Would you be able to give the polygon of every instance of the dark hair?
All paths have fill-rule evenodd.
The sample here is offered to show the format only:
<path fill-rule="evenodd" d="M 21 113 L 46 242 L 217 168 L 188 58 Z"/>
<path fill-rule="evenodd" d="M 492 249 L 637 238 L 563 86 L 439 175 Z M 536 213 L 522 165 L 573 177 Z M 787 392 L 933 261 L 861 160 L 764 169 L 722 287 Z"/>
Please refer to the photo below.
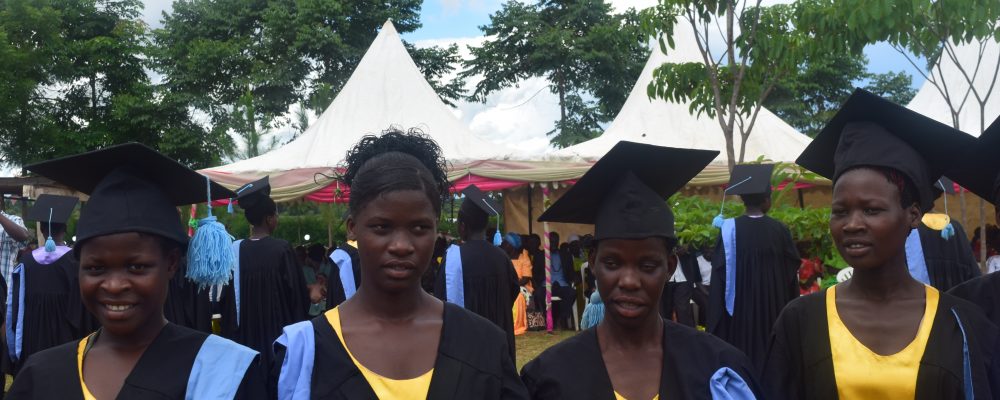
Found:
<path fill-rule="evenodd" d="M 165 257 L 175 250 L 179 251 L 182 259 L 185 258 L 187 249 L 187 243 L 180 243 L 164 236 L 156 234 L 140 232 L 135 232 L 141 238 L 151 238 L 155 240 L 160 248 L 162 255 Z M 105 236 L 107 235 L 101 235 L 76 243 L 73 247 L 74 256 L 79 259 L 82 253 L 82 250 L 87 243 L 92 239 L 98 237 Z M 121 232 L 125 234 L 129 232 Z"/>
<path fill-rule="evenodd" d="M 340 179 L 350 187 L 349 210 L 354 215 L 376 197 L 388 192 L 407 190 L 418 190 L 425 192 L 433 207 L 436 215 L 440 215 L 443 198 L 448 192 L 450 186 L 446 175 L 447 164 L 443 156 L 441 148 L 431 138 L 414 127 L 405 133 L 396 128 L 389 128 L 380 135 L 365 135 L 345 156 L 345 170 Z"/>
<path fill-rule="evenodd" d="M 60 234 L 65 233 L 67 228 L 66 224 L 58 223 L 51 223 L 51 232 L 49 229 L 49 224 L 45 223 L 41 223 L 41 231 L 44 236 L 56 236 Z"/>
<path fill-rule="evenodd" d="M 678 241 L 676 238 L 671 238 L 661 237 L 662 241 L 664 245 L 666 252 L 668 255 L 672 254 L 674 249 L 677 245 Z M 595 254 L 601 241 L 602 240 L 593 239 L 586 242 L 588 257 L 592 254 Z"/>
<path fill-rule="evenodd" d="M 322 244 L 315 243 L 307 247 L 307 257 L 312 260 L 318 263 L 322 263 L 326 255 L 326 250 Z"/>
<path fill-rule="evenodd" d="M 245 209 L 244 214 L 249 223 L 255 226 L 259 226 L 264 223 L 264 222 L 267 217 L 277 215 L 276 203 L 269 197 L 258 200 L 252 207 Z"/>
<path fill-rule="evenodd" d="M 847 172 L 859 169 L 866 169 L 874 171 L 883 175 L 889 183 L 893 185 L 898 189 L 900 200 L 900 206 L 905 209 L 919 202 L 915 184 L 904 174 L 894 169 L 886 167 L 870 166 L 859 166 L 847 170 L 840 174 L 838 178 L 843 176 Z M 921 205 L 917 204 L 922 209 Z"/>
<path fill-rule="evenodd" d="M 486 213 L 478 209 L 474 210 L 475 206 L 471 207 L 461 207 L 458 213 L 458 221 L 463 224 L 468 232 L 475 232 L 477 233 L 485 230 L 487 226 L 489 217 Z"/>
<path fill-rule="evenodd" d="M 761 207 L 770 197 L 770 193 L 765 193 L 749 194 L 739 195 L 744 204 L 748 207 Z"/>

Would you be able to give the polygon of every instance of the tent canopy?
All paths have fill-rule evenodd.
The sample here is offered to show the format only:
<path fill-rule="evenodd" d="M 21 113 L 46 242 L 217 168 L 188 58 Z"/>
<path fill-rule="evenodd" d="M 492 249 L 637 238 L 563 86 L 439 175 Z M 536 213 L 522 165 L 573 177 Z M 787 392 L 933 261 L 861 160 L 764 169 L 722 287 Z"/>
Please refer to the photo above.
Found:
<path fill-rule="evenodd" d="M 722 154 L 712 163 L 726 165 L 725 139 L 718 121 L 703 114 L 695 116 L 690 112 L 690 103 L 679 103 L 658 99 L 650 99 L 647 94 L 647 87 L 653 78 L 653 71 L 664 63 L 703 62 L 691 29 L 680 26 L 674 32 L 675 48 L 666 55 L 655 46 L 650 57 L 622 109 L 603 134 L 596 138 L 555 152 L 553 156 L 557 158 L 581 159 L 593 161 L 600 158 L 618 142 L 622 140 L 679 148 L 718 150 Z M 745 161 L 752 161 L 761 156 L 774 161 L 791 162 L 804 150 L 811 140 L 766 109 L 761 109 L 755 125 L 746 145 Z M 740 150 L 738 131 L 735 135 L 735 151 L 738 158 Z"/>
<path fill-rule="evenodd" d="M 447 159 L 454 162 L 507 158 L 513 151 L 505 147 L 479 138 L 457 119 L 450 108 L 443 103 L 410 57 L 391 21 L 387 21 L 347 82 L 331 104 L 322 114 L 302 135 L 286 145 L 260 156 L 209 169 L 214 172 L 263 174 L 271 172 L 315 168 L 334 168 L 341 162 L 348 149 L 366 134 L 376 134 L 392 126 L 404 129 L 415 127 L 434 138 L 442 148 Z"/>
<path fill-rule="evenodd" d="M 992 40 L 981 42 L 965 43 L 954 47 L 954 55 L 957 63 L 947 54 L 943 54 L 940 63 L 930 72 L 929 77 L 909 104 L 908 108 L 950 126 L 955 126 L 948 100 L 958 111 L 958 129 L 977 137 L 987 127 L 1000 115 L 1000 72 L 1000 44 Z M 985 108 L 985 115 L 982 114 L 978 103 L 970 88 L 969 80 L 980 95 L 991 94 Z"/>

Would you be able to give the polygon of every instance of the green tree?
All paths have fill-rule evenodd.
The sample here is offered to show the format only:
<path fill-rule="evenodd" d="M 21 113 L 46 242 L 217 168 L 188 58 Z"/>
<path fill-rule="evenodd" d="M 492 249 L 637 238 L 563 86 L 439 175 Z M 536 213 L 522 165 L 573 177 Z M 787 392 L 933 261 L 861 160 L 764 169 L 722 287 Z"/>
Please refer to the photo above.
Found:
<path fill-rule="evenodd" d="M 459 75 L 466 78 L 482 76 L 469 98 L 475 101 L 484 101 L 488 95 L 532 77 L 545 77 L 550 83 L 549 90 L 559 97 L 560 117 L 552 131 L 554 146 L 564 147 L 596 137 L 602 130 L 600 124 L 611 120 L 624 103 L 649 54 L 645 38 L 639 29 L 637 13 L 631 9 L 622 14 L 612 14 L 611 6 L 603 0 L 542 0 L 530 4 L 509 0 L 501 10 L 492 15 L 490 23 L 480 28 L 489 39 L 480 46 L 470 48 L 473 58 L 465 64 L 466 70 Z"/>
<path fill-rule="evenodd" d="M 717 120 L 725 136 L 727 158 L 730 170 L 737 163 L 744 161 L 746 143 L 755 126 L 756 121 L 765 102 L 780 82 L 789 79 L 812 55 L 833 52 L 832 46 L 823 46 L 826 42 L 814 40 L 805 32 L 796 27 L 795 18 L 799 5 L 761 6 L 761 0 L 660 0 L 658 5 L 643 11 L 642 22 L 645 31 L 659 40 L 660 50 L 668 54 L 675 45 L 673 38 L 675 29 L 691 29 L 702 61 L 683 63 L 666 63 L 654 70 L 654 79 L 648 87 L 649 97 L 678 102 L 690 102 L 692 113 L 703 113 Z M 741 153 L 735 154 L 736 134 L 740 142 Z M 721 47 L 716 40 L 716 36 L 721 36 Z"/>
<path fill-rule="evenodd" d="M 2 89 L 6 103 L 0 113 L 0 154 L 7 165 L 19 165 L 129 141 L 142 142 L 186 163 L 196 166 L 206 166 L 217 162 L 222 150 L 228 146 L 228 137 L 211 134 L 193 122 L 185 99 L 164 93 L 151 83 L 146 71 L 148 58 L 145 25 L 140 19 L 141 2 L 137 0 L 10 0 L 0 4 L 0 29 L 3 39 L 0 50 L 11 57 L 3 57 Z"/>
<path fill-rule="evenodd" d="M 990 122 L 985 119 L 987 103 L 997 89 L 996 83 L 1000 78 L 1000 58 L 985 61 L 985 49 L 1000 40 L 1000 2 L 994 0 L 915 0 L 902 2 L 894 0 L 798 0 L 811 5 L 799 17 L 803 25 L 812 26 L 812 35 L 825 41 L 842 42 L 856 49 L 875 42 L 887 41 L 922 73 L 926 83 L 935 89 L 947 103 L 951 114 L 953 127 L 974 133 L 982 133 Z M 977 126 L 961 126 L 960 116 L 966 107 L 977 107 L 980 117 Z M 949 84 L 940 67 L 944 61 L 957 66 L 957 76 L 965 85 Z M 965 46 L 978 53 L 978 58 L 972 63 L 961 64 L 958 54 L 958 46 Z M 986 220 L 984 200 L 979 200 L 980 229 L 985 230 Z M 981 239 L 981 268 L 986 269 L 986 243 L 984 234 Z M 927 60 L 926 73 L 913 56 Z M 966 212 L 963 191 L 960 206 L 963 220 Z M 989 85 L 976 85 L 975 82 L 989 82 Z"/>
<path fill-rule="evenodd" d="M 875 74 L 866 71 L 868 60 L 863 54 L 848 51 L 837 54 L 821 55 L 805 62 L 799 70 L 779 82 L 765 101 L 763 105 L 801 132 L 814 138 L 851 94 L 855 88 L 866 81 L 865 88 L 870 91 L 900 104 L 907 104 L 916 93 L 912 86 L 912 78 L 907 74 L 894 72 Z"/>
<path fill-rule="evenodd" d="M 291 106 L 298 103 L 319 114 L 330 104 L 345 83 L 386 20 L 391 19 L 399 32 L 411 32 L 419 27 L 420 0 L 393 0 L 382 2 L 353 0 L 176 0 L 171 14 L 163 14 L 163 28 L 154 31 L 156 70 L 164 74 L 168 90 L 195 98 L 194 107 L 209 115 L 214 129 L 233 132 L 242 137 L 257 135 L 250 128 L 265 131 L 292 122 L 286 116 Z M 459 99 L 463 82 L 444 82 L 442 77 L 454 70 L 453 60 L 457 57 L 457 47 L 445 48 L 415 49 L 409 46 L 418 64 L 445 101 Z M 249 93 L 253 100 L 253 125 L 247 124 L 246 106 L 240 100 Z"/>

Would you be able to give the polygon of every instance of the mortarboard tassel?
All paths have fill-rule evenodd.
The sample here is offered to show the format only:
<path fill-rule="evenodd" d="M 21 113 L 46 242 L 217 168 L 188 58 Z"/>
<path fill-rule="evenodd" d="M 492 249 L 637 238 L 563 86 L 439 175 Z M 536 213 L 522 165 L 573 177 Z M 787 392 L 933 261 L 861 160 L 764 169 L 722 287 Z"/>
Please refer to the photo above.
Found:
<path fill-rule="evenodd" d="M 497 218 L 497 228 L 494 235 L 493 240 L 493 245 L 499 247 L 502 243 L 502 236 L 499 229 L 500 225 L 500 216 L 499 211 L 495 209 L 484 199 L 483 204 L 488 208 L 494 212 Z"/>
<path fill-rule="evenodd" d="M 941 237 L 946 240 L 948 240 L 955 235 L 955 230 L 949 218 L 949 221 L 945 227 L 941 231 Z M 944 206 L 944 211 L 945 215 L 949 215 L 948 211 L 947 198 L 947 192 L 946 189 L 942 195 Z M 939 179 L 938 182 L 944 190 L 943 184 Z"/>
<path fill-rule="evenodd" d="M 53 211 L 53 208 L 50 208 L 50 212 L 48 222 L 48 232 L 49 234 L 44 246 L 45 252 L 52 253 L 56 251 L 56 245 L 52 237 L 52 232 L 51 223 Z"/>
<path fill-rule="evenodd" d="M 231 198 L 227 199 L 229 200 L 227 206 L 227 213 L 229 214 L 233 214 L 234 212 L 233 203 L 233 199 Z"/>
<path fill-rule="evenodd" d="M 233 237 L 227 232 L 224 225 L 219 222 L 212 214 L 211 207 L 211 181 L 206 176 L 206 185 L 208 189 L 208 216 L 198 221 L 198 226 L 190 243 L 188 255 L 189 261 L 186 277 L 196 283 L 202 288 L 209 286 L 224 285 L 228 283 L 232 275 L 236 260 L 232 250 Z"/>
<path fill-rule="evenodd" d="M 714 217 L 712 225 L 717 228 L 721 228 L 724 222 L 724 213 L 723 215 L 726 194 L 729 190 L 734 188 L 752 179 L 752 177 L 747 177 L 747 178 L 735 184 L 730 186 L 725 189 L 723 195 L 722 202 L 720 206 L 720 210 L 718 215 Z"/>

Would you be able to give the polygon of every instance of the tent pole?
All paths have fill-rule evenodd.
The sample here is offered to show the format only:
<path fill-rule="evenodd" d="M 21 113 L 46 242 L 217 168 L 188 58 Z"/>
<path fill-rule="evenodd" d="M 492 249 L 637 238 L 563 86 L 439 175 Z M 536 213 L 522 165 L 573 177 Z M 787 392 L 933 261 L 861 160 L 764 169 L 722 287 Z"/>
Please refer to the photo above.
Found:
<path fill-rule="evenodd" d="M 533 234 L 533 192 L 532 185 L 530 182 L 527 187 L 528 207 L 528 214 L 527 212 L 528 219 L 527 223 L 528 229 L 528 235 Z"/>

